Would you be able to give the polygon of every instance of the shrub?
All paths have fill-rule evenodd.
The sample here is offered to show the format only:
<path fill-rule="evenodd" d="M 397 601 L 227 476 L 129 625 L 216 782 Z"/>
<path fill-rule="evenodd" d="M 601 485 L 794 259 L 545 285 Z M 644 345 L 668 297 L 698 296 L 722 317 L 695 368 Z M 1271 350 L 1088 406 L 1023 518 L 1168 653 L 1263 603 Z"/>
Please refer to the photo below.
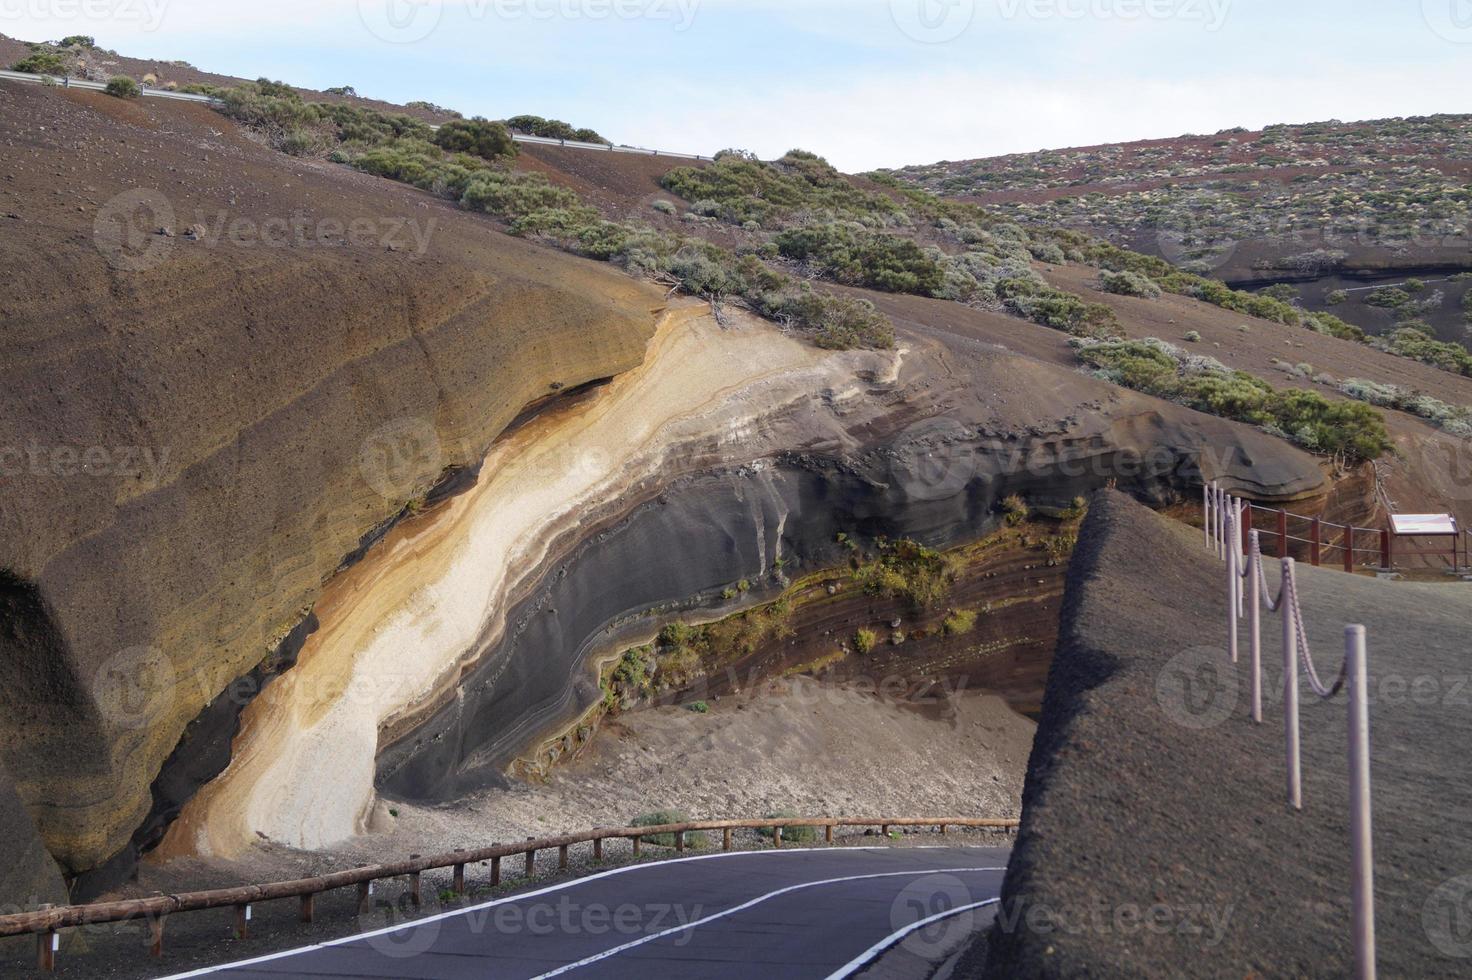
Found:
<path fill-rule="evenodd" d="M 652 205 L 653 209 L 663 214 L 670 215 L 676 214 L 678 209 L 673 202 L 663 199 L 655 200 Z"/>
<path fill-rule="evenodd" d="M 1259 295 L 1284 303 L 1290 303 L 1297 299 L 1300 293 L 1296 286 L 1286 283 L 1277 283 L 1261 290 Z"/>
<path fill-rule="evenodd" d="M 944 278 L 940 264 L 913 240 L 888 233 L 875 233 L 851 224 L 829 223 L 788 230 L 777 237 L 777 243 L 781 256 L 809 263 L 816 267 L 821 275 L 846 283 L 866 286 L 888 292 L 934 295 L 942 286 Z"/>
<path fill-rule="evenodd" d="M 58 43 L 58 47 L 65 48 L 77 47 L 86 48 L 95 48 L 96 44 L 94 37 L 85 35 L 73 35 L 62 38 Z"/>
<path fill-rule="evenodd" d="M 1334 306 L 1342 304 L 1348 300 L 1348 291 L 1341 289 L 1334 290 L 1327 294 L 1325 301 L 1327 305 Z"/>
<path fill-rule="evenodd" d="M 995 293 L 1014 314 L 1037 323 L 1080 336 L 1112 336 L 1119 332 L 1117 317 L 1110 308 L 1101 304 L 1086 303 L 1082 298 L 1030 279 L 1012 278 L 998 282 Z"/>
<path fill-rule="evenodd" d="M 818 837 L 818 831 L 816 827 L 797 825 L 782 828 L 783 843 L 814 843 Z M 764 814 L 765 819 L 799 819 L 802 815 L 791 809 L 782 809 Z M 762 838 L 774 838 L 774 830 L 770 827 L 761 827 L 756 831 Z"/>
<path fill-rule="evenodd" d="M 506 121 L 505 125 L 515 132 L 550 139 L 608 144 L 610 142 L 595 131 L 587 128 L 575 128 L 562 120 L 548 119 L 533 115 L 517 115 Z"/>
<path fill-rule="evenodd" d="M 709 712 L 709 704 L 705 701 L 701 700 L 690 703 L 686 707 L 688 711 L 699 714 L 705 714 Z"/>
<path fill-rule="evenodd" d="M 1387 337 L 1388 349 L 1398 355 L 1412 358 L 1448 371 L 1472 377 L 1472 353 L 1460 345 L 1438 341 L 1421 330 L 1413 327 L 1402 327 Z"/>
<path fill-rule="evenodd" d="M 11 70 L 18 72 L 49 75 L 68 75 L 68 61 L 63 55 L 50 51 L 37 51 L 11 65 Z"/>
<path fill-rule="evenodd" d="M 327 88 L 324 93 L 328 94 L 346 97 L 356 97 L 358 94 L 353 86 L 340 86 Z"/>
<path fill-rule="evenodd" d="M 689 816 L 681 811 L 675 810 L 658 810 L 636 816 L 629 824 L 633 827 L 657 826 L 686 823 L 690 822 Z M 666 847 L 675 847 L 674 833 L 660 833 L 644 836 L 640 838 L 644 843 Z M 695 831 L 684 834 L 686 848 L 702 848 L 708 846 L 708 837 L 702 832 Z"/>
<path fill-rule="evenodd" d="M 1020 495 L 1012 494 L 1002 500 L 1001 507 L 1005 521 L 1010 526 L 1016 526 L 1026 521 L 1030 514 L 1029 508 L 1025 500 Z"/>
<path fill-rule="evenodd" d="M 916 542 L 905 539 L 882 546 L 880 558 L 859 568 L 854 574 L 855 581 L 869 594 L 905 598 L 916 608 L 923 609 L 935 605 L 949 593 L 955 572 L 952 562 L 949 558 Z"/>
<path fill-rule="evenodd" d="M 141 95 L 141 89 L 135 80 L 127 76 L 115 76 L 106 84 L 105 94 L 122 99 L 135 99 Z"/>
<path fill-rule="evenodd" d="M 475 117 L 469 120 L 457 119 L 444 123 L 434 135 L 434 144 L 453 153 L 465 153 L 488 160 L 516 156 L 517 147 L 506 127 L 500 123 L 489 121 L 482 117 Z"/>
<path fill-rule="evenodd" d="M 1146 298 L 1157 298 L 1162 294 L 1162 290 L 1155 282 L 1145 275 L 1130 271 L 1115 272 L 1102 269 L 1099 276 L 1099 285 L 1101 290 L 1114 294 Z"/>
<path fill-rule="evenodd" d="M 152 73 L 147 73 L 142 77 L 141 82 L 144 87 L 154 87 L 158 84 L 158 79 L 156 75 Z"/>
<path fill-rule="evenodd" d="M 974 629 L 978 616 L 977 612 L 973 610 L 960 610 L 952 612 L 943 622 L 943 630 L 946 635 L 955 636 L 968 634 Z"/>
<path fill-rule="evenodd" d="M 859 629 L 854 636 L 854 642 L 855 648 L 859 654 L 866 655 L 872 652 L 877 643 L 878 639 L 877 635 L 872 630 L 866 629 Z"/>
<path fill-rule="evenodd" d="M 1190 330 L 1184 337 L 1184 341 L 1192 343 L 1199 343 L 1202 339 L 1201 335 L 1198 331 Z"/>
<path fill-rule="evenodd" d="M 1330 400 L 1316 392 L 1300 389 L 1276 391 L 1263 381 L 1241 371 L 1230 371 L 1209 359 L 1188 359 L 1172 345 L 1150 338 L 1143 341 L 1121 341 L 1081 344 L 1077 355 L 1108 380 L 1215 415 L 1263 427 L 1286 436 L 1309 450 L 1356 460 L 1374 460 L 1392 447 L 1383 416 L 1368 405 Z"/>

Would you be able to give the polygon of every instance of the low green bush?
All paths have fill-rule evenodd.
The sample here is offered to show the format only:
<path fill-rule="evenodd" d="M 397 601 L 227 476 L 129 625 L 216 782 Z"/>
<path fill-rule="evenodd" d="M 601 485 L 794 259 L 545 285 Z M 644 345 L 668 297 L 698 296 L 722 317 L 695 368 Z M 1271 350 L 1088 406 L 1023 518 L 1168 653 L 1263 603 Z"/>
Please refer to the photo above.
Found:
<path fill-rule="evenodd" d="M 1115 294 L 1145 298 L 1158 298 L 1162 293 L 1161 288 L 1151 279 L 1143 274 L 1126 270 L 1116 272 L 1105 269 L 1100 271 L 1099 286 L 1102 291 Z"/>
<path fill-rule="evenodd" d="M 25 58 L 12 64 L 9 70 L 26 73 L 63 76 L 69 74 L 69 63 L 66 57 L 56 52 L 41 50 L 32 53 Z"/>
<path fill-rule="evenodd" d="M 127 76 L 115 76 L 106 84 L 105 94 L 122 99 L 135 99 L 141 97 L 141 89 L 137 81 Z"/>
<path fill-rule="evenodd" d="M 1278 390 L 1245 372 L 1228 370 L 1212 360 L 1188 358 L 1178 348 L 1152 337 L 1141 341 L 1076 342 L 1079 357 L 1105 379 L 1212 414 L 1282 433 L 1306 449 L 1355 461 L 1377 459 L 1393 447 L 1382 415 L 1369 405 L 1328 399 L 1319 393 L 1303 389 Z"/>
<path fill-rule="evenodd" d="M 504 124 L 490 121 L 482 117 L 475 117 L 471 119 L 458 119 L 443 123 L 433 137 L 434 144 L 451 153 L 465 153 L 488 160 L 495 160 L 515 156 L 518 148 Z"/>
<path fill-rule="evenodd" d="M 1414 327 L 1401 327 L 1384 339 L 1389 351 L 1398 355 L 1415 359 L 1442 369 L 1472 377 L 1472 354 L 1460 344 L 1443 342 Z"/>
<path fill-rule="evenodd" d="M 819 832 L 817 827 L 800 825 L 782 827 L 782 839 L 785 844 L 810 844 L 817 841 Z M 790 809 L 780 809 L 762 815 L 768 819 L 797 819 L 804 815 Z M 757 830 L 759 836 L 769 839 L 774 838 L 774 827 L 762 827 Z"/>
<path fill-rule="evenodd" d="M 678 824 L 690 822 L 690 817 L 682 811 L 665 809 L 641 814 L 631 820 L 630 827 L 640 827 Z M 648 844 L 671 848 L 675 846 L 674 833 L 660 833 L 640 837 L 641 841 Z M 683 835 L 686 848 L 697 849 L 709 846 L 709 840 L 706 834 L 700 831 L 692 831 Z"/>

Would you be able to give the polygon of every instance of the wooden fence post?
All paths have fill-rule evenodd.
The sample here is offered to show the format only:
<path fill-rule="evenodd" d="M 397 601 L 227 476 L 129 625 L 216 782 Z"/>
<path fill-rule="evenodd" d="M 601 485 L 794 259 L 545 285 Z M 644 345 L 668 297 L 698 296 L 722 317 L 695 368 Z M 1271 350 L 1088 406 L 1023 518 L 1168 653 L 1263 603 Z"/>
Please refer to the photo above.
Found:
<path fill-rule="evenodd" d="M 595 861 L 601 861 L 603 857 L 603 838 L 595 838 L 593 842 L 593 856 Z"/>
<path fill-rule="evenodd" d="M 1382 568 L 1387 571 L 1393 569 L 1393 554 L 1391 532 L 1387 529 L 1381 530 L 1381 556 Z"/>
<path fill-rule="evenodd" d="M 568 869 L 568 855 L 569 849 L 568 845 L 564 844 L 559 846 L 558 866 L 560 871 Z"/>
<path fill-rule="evenodd" d="M 417 908 L 421 905 L 422 899 L 421 873 L 417 872 L 412 872 L 409 877 L 409 892 L 411 904 Z M 410 861 L 416 861 L 420 859 L 421 855 L 417 854 L 411 854 Z"/>
<path fill-rule="evenodd" d="M 491 874 L 490 883 L 492 887 L 498 886 L 501 882 L 501 857 L 493 857 L 491 860 Z"/>
<path fill-rule="evenodd" d="M 37 968 L 39 972 L 54 972 L 56 954 L 59 944 L 59 933 L 55 930 L 47 930 L 36 934 Z M 43 911 L 54 907 L 52 903 L 42 903 L 39 908 Z"/>
<path fill-rule="evenodd" d="M 299 922 L 311 924 L 314 920 L 315 910 L 315 894 L 311 893 L 300 896 L 299 905 Z"/>
<path fill-rule="evenodd" d="M 249 933 L 249 923 L 251 916 L 251 908 L 249 904 L 243 903 L 235 905 L 235 937 L 239 940 L 247 940 Z"/>
<path fill-rule="evenodd" d="M 1355 568 L 1354 539 L 1354 527 L 1351 525 L 1346 527 L 1343 544 L 1344 550 L 1344 570 L 1349 573 L 1353 573 Z"/>
<path fill-rule="evenodd" d="M 1311 555 L 1311 563 L 1313 567 L 1321 567 L 1322 522 L 1321 518 L 1315 517 L 1313 521 L 1311 535 L 1312 546 Z"/>
<path fill-rule="evenodd" d="M 732 828 L 727 827 L 723 829 L 723 850 L 730 851 L 732 847 Z"/>
<path fill-rule="evenodd" d="M 825 825 L 825 843 L 829 844 L 833 844 L 833 826 L 832 823 Z"/>
<path fill-rule="evenodd" d="M 159 915 L 150 919 L 149 923 L 150 945 L 149 954 L 153 959 L 161 958 L 163 954 L 163 939 L 165 916 Z"/>
<path fill-rule="evenodd" d="M 1280 559 L 1289 557 L 1289 545 L 1287 527 L 1287 513 L 1285 509 L 1280 508 L 1277 517 L 1277 530 L 1279 541 L 1279 546 L 1280 552 L 1278 556 Z"/>

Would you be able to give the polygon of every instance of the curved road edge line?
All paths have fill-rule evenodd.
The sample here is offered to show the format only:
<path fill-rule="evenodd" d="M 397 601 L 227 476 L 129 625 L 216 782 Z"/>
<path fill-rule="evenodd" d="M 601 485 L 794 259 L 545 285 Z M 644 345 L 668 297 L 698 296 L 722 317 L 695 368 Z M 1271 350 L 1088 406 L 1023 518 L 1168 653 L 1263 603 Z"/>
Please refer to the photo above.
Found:
<path fill-rule="evenodd" d="M 933 915 L 913 923 L 885 938 L 828 976 L 825 980 L 844 980 L 870 964 L 882 954 L 902 941 L 911 934 L 933 923 L 968 911 L 999 904 L 999 897 L 979 902 L 965 905 Z"/>
<path fill-rule="evenodd" d="M 457 909 L 374 930 L 251 958 L 201 968 L 160 978 L 160 980 L 184 980 L 351 943 L 359 940 L 415 928 L 432 922 L 471 914 L 500 905 L 534 898 L 611 876 L 677 864 L 716 859 L 807 853 L 870 853 L 903 850 L 936 850 L 995 849 L 994 845 L 963 844 L 959 845 L 921 845 L 902 849 L 882 845 L 871 847 L 847 846 L 803 848 L 786 848 L 758 851 L 731 851 L 652 861 L 610 869 L 524 893 L 510 895 L 461 909 Z"/>
<path fill-rule="evenodd" d="M 884 872 L 825 879 L 794 884 L 755 897 L 742 903 L 700 919 L 645 936 L 535 976 L 532 980 L 546 980 L 615 956 L 629 950 L 674 934 L 686 931 L 722 918 L 750 909 L 771 899 L 805 889 L 849 882 L 885 878 L 912 876 L 922 878 L 938 874 L 956 874 L 1006 871 L 1005 868 L 988 867 L 984 868 L 949 868 Z"/>

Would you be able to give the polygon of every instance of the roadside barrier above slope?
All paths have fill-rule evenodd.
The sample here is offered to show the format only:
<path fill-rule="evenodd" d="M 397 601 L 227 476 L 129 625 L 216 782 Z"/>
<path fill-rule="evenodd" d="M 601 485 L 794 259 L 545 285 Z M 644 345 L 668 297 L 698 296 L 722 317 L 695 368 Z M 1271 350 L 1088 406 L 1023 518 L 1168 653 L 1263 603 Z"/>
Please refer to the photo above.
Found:
<path fill-rule="evenodd" d="M 678 159 L 710 161 L 713 157 L 693 154 L 621 145 L 564 140 L 514 133 L 510 134 L 516 143 L 555 146 L 583 150 L 667 157 Z M 0 70 L 0 79 L 41 84 L 49 84 L 64 88 L 73 88 L 91 91 L 104 91 L 107 84 L 88 80 L 4 70 Z M 209 96 L 154 88 L 141 88 L 141 96 L 211 104 L 220 101 Z"/>
<path fill-rule="evenodd" d="M 1262 724 L 1261 609 L 1282 614 L 1285 748 L 1288 801 L 1295 810 L 1303 809 L 1301 767 L 1300 674 L 1307 678 L 1311 693 L 1326 701 L 1348 691 L 1348 760 L 1355 976 L 1361 980 L 1372 980 L 1376 976 L 1366 637 L 1362 624 L 1345 627 L 1345 656 L 1332 683 L 1323 683 L 1311 655 L 1293 557 L 1280 557 L 1280 589 L 1272 599 L 1262 554 L 1260 530 L 1249 530 L 1250 502 L 1231 496 L 1214 483 L 1204 488 L 1204 523 L 1207 542 L 1227 566 L 1228 650 L 1232 664 L 1239 661 L 1240 618 L 1247 615 L 1250 657 L 1252 722 Z"/>
<path fill-rule="evenodd" d="M 673 853 L 684 853 L 687 833 L 722 830 L 722 850 L 732 850 L 734 829 L 771 830 L 774 847 L 783 847 L 783 828 L 823 829 L 825 842 L 832 844 L 836 827 L 878 828 L 886 839 L 891 827 L 934 827 L 943 835 L 949 828 L 1012 830 L 1019 826 L 1019 820 L 961 817 L 882 818 L 804 818 L 798 817 L 688 822 L 644 827 L 600 828 L 579 833 L 422 857 L 416 854 L 404 861 L 360 867 L 317 877 L 138 899 L 43 908 L 30 912 L 0 916 L 0 938 L 31 934 L 37 936 L 37 966 L 42 972 L 54 971 L 60 930 L 85 926 L 143 920 L 150 928 L 150 955 L 162 956 L 165 919 L 170 915 L 209 909 L 234 908 L 236 938 L 247 939 L 253 903 L 298 898 L 301 922 L 313 922 L 316 896 L 340 888 L 356 887 L 361 911 L 372 908 L 375 881 L 406 877 L 410 903 L 417 908 L 422 900 L 421 874 L 431 870 L 452 869 L 452 893 L 466 894 L 466 866 L 490 862 L 488 886 L 501 884 L 503 858 L 524 856 L 526 878 L 534 876 L 536 853 L 557 848 L 559 870 L 568 869 L 570 847 L 591 842 L 593 860 L 602 860 L 605 839 L 631 839 L 633 855 L 640 856 L 643 839 L 666 834 L 673 840 Z"/>

